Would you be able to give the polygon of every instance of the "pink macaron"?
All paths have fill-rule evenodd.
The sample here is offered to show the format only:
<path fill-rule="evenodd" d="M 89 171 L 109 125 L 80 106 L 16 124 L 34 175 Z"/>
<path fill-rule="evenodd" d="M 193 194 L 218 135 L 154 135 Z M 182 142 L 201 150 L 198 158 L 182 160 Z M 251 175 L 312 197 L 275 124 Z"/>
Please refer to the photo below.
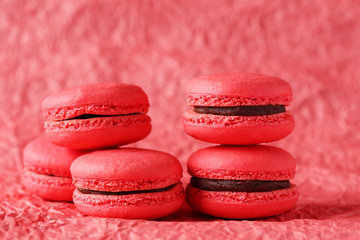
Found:
<path fill-rule="evenodd" d="M 185 199 L 185 196 L 181 181 L 182 175 L 182 168 L 178 160 L 170 154 L 153 150 L 130 148 L 121 148 L 123 149 L 105 150 L 96 151 L 82 156 L 75 160 L 71 167 L 71 171 L 74 182 L 77 189 L 74 191 L 73 200 L 79 211 L 86 215 L 105 217 L 115 217 L 129 219 L 156 219 L 173 213 L 180 209 Z"/>
<path fill-rule="evenodd" d="M 26 145 L 23 152 L 23 158 L 24 166 L 22 180 L 24 185 L 27 190 L 47 200 L 62 201 L 72 201 L 72 194 L 75 188 L 72 182 L 70 170 L 71 163 L 78 157 L 88 152 L 78 150 L 74 150 L 58 146 L 51 143 L 44 137 L 40 137 Z"/>
<path fill-rule="evenodd" d="M 186 112 L 183 117 L 184 129 L 188 134 L 196 139 L 206 142 L 233 145 L 246 145 L 276 141 L 285 137 L 291 133 L 294 127 L 294 120 L 293 115 L 285 109 L 290 103 L 292 96 L 292 91 L 289 84 L 281 79 L 260 74 L 248 73 L 222 73 L 218 74 L 205 75 L 192 79 L 187 86 L 187 103 L 195 108 Z"/>
<path fill-rule="evenodd" d="M 187 163 L 188 171 L 192 177 L 189 185 L 186 190 L 186 197 L 187 201 L 192 208 L 202 213 L 217 217 L 235 219 L 246 219 L 267 217 L 284 213 L 294 208 L 299 195 L 297 188 L 294 184 L 291 184 L 289 180 L 293 178 L 295 173 L 295 160 L 289 153 L 279 148 L 268 146 L 256 145 L 254 146 L 219 146 L 211 147 L 199 150 L 191 155 Z"/>
<path fill-rule="evenodd" d="M 75 149 L 92 149 L 117 146 L 135 142 L 144 138 L 149 134 L 151 130 L 150 117 L 146 115 L 149 105 L 147 96 L 141 88 L 134 85 L 119 83 L 98 83 L 100 84 L 85 85 L 61 91 L 53 94 L 44 99 L 42 105 L 43 112 L 46 119 L 45 125 L 46 135 L 51 142 L 58 145 Z"/>

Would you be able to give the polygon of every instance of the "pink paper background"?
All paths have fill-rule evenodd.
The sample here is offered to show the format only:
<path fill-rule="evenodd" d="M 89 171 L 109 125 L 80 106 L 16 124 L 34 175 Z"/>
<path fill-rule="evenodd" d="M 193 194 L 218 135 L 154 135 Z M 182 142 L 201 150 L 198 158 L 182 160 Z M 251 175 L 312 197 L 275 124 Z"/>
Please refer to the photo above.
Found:
<path fill-rule="evenodd" d="M 315 1 L 311 0 L 281 1 L 252 0 L 240 1 L 205 0 L 159 1 L 91 1 L 85 0 L 39 1 L 1 0 L 0 5 L 0 239 L 27 238 L 104 238 L 120 237 L 124 239 L 195 239 L 199 236 L 205 239 L 231 239 L 239 237 L 250 239 L 358 239 L 360 235 L 360 106 L 360 3 L 349 0 Z M 43 98 L 51 92 L 87 83 L 118 81 L 140 85 L 150 97 L 153 130 L 149 137 L 133 146 L 167 151 L 178 157 L 184 167 L 188 156 L 197 149 L 210 145 L 192 139 L 182 131 L 181 116 L 186 107 L 184 88 L 187 80 L 201 74 L 227 71 L 258 72 L 283 78 L 291 84 L 294 94 L 292 107 L 296 120 L 296 128 L 289 137 L 273 144 L 289 151 L 297 160 L 297 174 L 294 181 L 300 188 L 301 196 L 295 210 L 281 216 L 266 219 L 247 221 L 220 220 L 197 214 L 185 205 L 180 212 L 156 221 L 129 220 L 83 217 L 71 203 L 48 202 L 26 192 L 20 184 L 21 154 L 25 144 L 42 133 L 43 119 L 40 106 Z M 185 172 L 184 183 L 190 178 Z"/>

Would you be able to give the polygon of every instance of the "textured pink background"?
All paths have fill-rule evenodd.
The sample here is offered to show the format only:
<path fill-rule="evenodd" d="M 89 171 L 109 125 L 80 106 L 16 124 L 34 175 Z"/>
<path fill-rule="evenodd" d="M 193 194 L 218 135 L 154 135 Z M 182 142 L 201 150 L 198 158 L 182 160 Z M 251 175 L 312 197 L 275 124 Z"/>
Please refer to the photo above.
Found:
<path fill-rule="evenodd" d="M 244 1 L 187 0 L 179 1 L 71 1 L 36 1 L 2 0 L 0 4 L 0 212 L 0 238 L 78 238 L 119 237 L 137 239 L 173 238 L 194 239 L 198 236 L 205 238 L 293 239 L 360 238 L 360 106 L 360 21 L 360 4 L 350 0 L 315 1 L 311 0 L 281 1 L 250 0 Z M 296 129 L 290 137 L 273 144 L 289 150 L 298 161 L 297 174 L 294 182 L 299 185 L 301 196 L 295 210 L 282 216 L 254 221 L 235 221 L 214 219 L 195 213 L 187 205 L 178 213 L 158 221 L 140 221 L 84 217 L 69 203 L 47 202 L 25 192 L 20 184 L 21 154 L 25 144 L 42 133 L 43 120 L 40 107 L 41 100 L 48 94 L 65 88 L 88 83 L 117 81 L 137 84 L 143 87 L 150 97 L 153 130 L 149 137 L 134 146 L 157 149 L 173 153 L 184 164 L 192 151 L 210 145 L 192 139 L 183 132 L 181 121 L 182 112 L 186 109 L 184 88 L 187 80 L 203 73 L 237 71 L 258 72 L 283 78 L 292 85 L 294 96 L 292 108 L 296 118 Z M 185 174 L 184 182 L 188 182 L 189 176 Z"/>

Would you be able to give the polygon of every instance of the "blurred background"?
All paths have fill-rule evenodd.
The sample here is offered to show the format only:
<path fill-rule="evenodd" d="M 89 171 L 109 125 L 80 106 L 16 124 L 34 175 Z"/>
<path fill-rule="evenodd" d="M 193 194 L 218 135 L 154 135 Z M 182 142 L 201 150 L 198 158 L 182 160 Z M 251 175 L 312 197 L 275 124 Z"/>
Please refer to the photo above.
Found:
<path fill-rule="evenodd" d="M 348 0 L 315 1 L 311 0 L 293 1 L 281 0 L 275 1 L 255 0 L 234 1 L 230 0 L 128 1 L 91 1 L 85 0 L 39 1 L 1 0 L 0 8 L 0 166 L 3 170 L 17 172 L 22 168 L 21 153 L 26 143 L 43 133 L 43 120 L 40 101 L 50 93 L 78 85 L 102 82 L 120 82 L 137 84 L 143 88 L 149 97 L 151 105 L 149 114 L 152 119 L 153 130 L 149 137 L 132 146 L 162 150 L 177 156 L 184 165 L 192 152 L 202 147 L 211 145 L 193 139 L 185 134 L 182 127 L 182 114 L 187 108 L 185 97 L 185 85 L 188 80 L 202 74 L 221 72 L 255 72 L 279 77 L 289 82 L 293 89 L 294 96 L 291 107 L 296 119 L 296 128 L 290 136 L 271 145 L 280 146 L 294 155 L 298 162 L 297 182 L 301 185 L 313 181 L 313 191 L 326 187 L 318 184 L 318 180 L 309 180 L 309 171 L 325 177 L 331 175 L 336 179 L 347 178 L 360 172 L 360 106 L 360 23 L 360 2 Z"/>

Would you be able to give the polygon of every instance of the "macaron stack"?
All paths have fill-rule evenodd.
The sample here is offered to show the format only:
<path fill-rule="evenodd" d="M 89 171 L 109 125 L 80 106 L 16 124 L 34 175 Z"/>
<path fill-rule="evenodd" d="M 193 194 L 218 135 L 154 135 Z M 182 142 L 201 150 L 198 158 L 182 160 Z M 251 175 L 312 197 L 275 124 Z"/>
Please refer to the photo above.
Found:
<path fill-rule="evenodd" d="M 44 99 L 42 107 L 45 118 L 45 133 L 48 140 L 44 138 L 26 147 L 24 153 L 24 160 L 25 166 L 23 182 L 27 189 L 46 199 L 60 201 L 73 201 L 79 210 L 86 215 L 109 217 L 155 219 L 173 213 L 181 207 L 185 199 L 184 192 L 181 182 L 182 174 L 182 169 L 178 160 L 169 154 L 153 150 L 117 147 L 138 141 L 146 137 L 151 131 L 150 117 L 146 114 L 149 107 L 148 97 L 140 87 L 134 85 L 118 83 L 102 83 L 71 88 L 51 95 Z M 40 179 L 45 180 L 46 184 L 40 183 Z"/>
<path fill-rule="evenodd" d="M 291 133 L 294 127 L 294 117 L 286 108 L 290 103 L 292 96 L 292 91 L 288 83 L 278 78 L 258 74 L 246 73 L 221 73 L 219 74 L 205 75 L 192 79 L 187 86 L 187 103 L 194 108 L 184 113 L 183 122 L 185 131 L 194 138 L 205 142 L 221 144 L 221 145 L 198 150 L 190 156 L 187 166 L 192 178 L 186 190 L 186 199 L 192 208 L 202 213 L 217 217 L 239 219 L 245 219 L 266 217 L 281 214 L 294 208 L 299 195 L 296 186 L 289 181 L 295 175 L 295 159 L 283 149 L 256 144 L 271 142 L 282 139 Z"/>

